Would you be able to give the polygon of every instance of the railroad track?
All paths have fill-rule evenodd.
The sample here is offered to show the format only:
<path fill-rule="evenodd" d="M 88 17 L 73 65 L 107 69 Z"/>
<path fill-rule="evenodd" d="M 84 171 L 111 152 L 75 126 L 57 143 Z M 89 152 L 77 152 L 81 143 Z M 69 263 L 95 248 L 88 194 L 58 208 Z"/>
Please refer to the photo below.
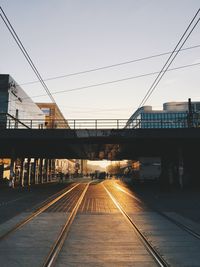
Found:
<path fill-rule="evenodd" d="M 115 205 L 124 217 L 126 220 L 131 226 L 134 231 L 145 247 L 154 260 L 157 265 L 161 267 L 168 267 L 170 266 L 158 252 L 151 244 L 148 240 L 139 229 L 138 227 L 133 221 L 127 213 L 122 207 L 119 202 L 107 188 L 102 182 L 102 185 L 106 191 L 109 196 L 112 200 Z"/>
<path fill-rule="evenodd" d="M 166 214 L 154 208 L 154 209 L 150 207 L 151 210 L 154 211 L 164 218 L 166 219 L 180 228 L 180 229 L 185 231 L 186 232 L 199 240 L 200 240 L 200 234 L 195 231 L 186 225 L 182 223 L 181 223 L 174 219 L 170 217 Z M 143 203 L 139 198 L 128 192 L 120 186 L 119 185 L 115 185 L 116 188 L 125 194 L 129 196 L 139 203 L 139 204 L 143 204 Z"/>
<path fill-rule="evenodd" d="M 51 267 L 56 266 L 56 261 L 59 256 L 59 254 L 67 237 L 67 235 L 82 202 L 87 191 L 89 186 L 92 182 L 91 182 L 86 185 L 86 186 L 79 197 L 73 209 L 70 214 L 70 215 L 56 240 L 52 246 L 52 247 L 42 266 L 43 267 Z M 152 257 L 157 265 L 161 267 L 166 267 L 170 266 L 168 264 L 162 257 L 151 245 L 145 237 L 139 230 L 128 215 L 123 209 L 118 202 L 104 185 L 102 184 L 104 188 L 108 195 L 114 203 L 114 204 L 120 212 L 125 218 L 127 222 L 127 223 L 131 225 L 138 238 L 142 241 L 142 243 L 146 249 Z"/>
<path fill-rule="evenodd" d="M 61 192 L 54 195 L 54 198 L 47 203 L 44 201 L 43 205 L 37 208 L 32 214 L 28 216 L 17 224 L 12 228 L 0 237 L 0 245 L 4 245 L 3 241 L 7 241 L 11 237 L 13 240 L 13 234 L 18 233 L 18 230 L 23 230 L 25 226 L 31 222 L 37 217 L 43 213 L 49 213 L 58 211 L 62 210 L 64 214 L 67 209 L 69 215 L 67 219 L 61 229 L 57 231 L 57 235 L 56 240 L 53 241 L 50 249 L 44 254 L 40 260 L 41 264 L 38 266 L 52 266 L 54 263 L 59 253 L 66 238 L 66 236 L 73 221 L 89 185 L 91 182 L 85 183 L 87 184 L 82 183 L 78 183 L 74 185 L 72 185 L 69 189 L 61 190 Z M 32 242 L 31 237 L 31 232 L 30 235 L 30 242 Z M 70 205 L 67 204 L 70 202 Z M 26 244 L 23 245 L 26 247 Z M 9 256 L 9 251 L 8 254 Z M 7 265 L 10 266 L 12 265 Z"/>
<path fill-rule="evenodd" d="M 70 215 L 67 220 L 54 243 L 51 249 L 42 266 L 45 267 L 49 267 L 54 266 L 55 262 L 64 243 L 67 236 L 67 234 L 80 206 L 86 192 L 91 182 L 87 183 L 84 189 L 78 199 L 70 214 Z"/>
<path fill-rule="evenodd" d="M 95 185 L 97 181 L 92 181 L 85 184 L 77 184 L 73 186 L 65 192 L 58 196 L 53 200 L 46 204 L 35 213 L 28 217 L 15 228 L 10 231 L 4 236 L 0 238 L 0 241 L 8 236 L 12 233 L 21 228 L 27 224 L 36 217 L 44 212 L 47 214 L 52 212 L 53 216 L 58 216 L 53 213 L 62 211 L 62 213 L 68 212 L 68 216 L 65 219 L 63 224 L 61 228 L 57 231 L 54 239 L 49 242 L 50 245 L 41 256 L 40 260 L 38 260 L 37 265 L 29 265 L 31 266 L 54 267 L 59 261 L 61 252 L 65 251 L 63 246 L 67 249 L 68 243 L 64 242 L 71 239 L 66 237 L 68 237 L 69 230 L 75 224 L 77 224 L 77 221 L 73 224 L 75 217 L 76 219 L 77 212 L 81 212 L 81 207 L 84 203 L 83 199 L 86 194 L 91 198 L 90 191 L 88 191 L 89 186 L 93 184 Z M 161 267 L 174 266 L 169 264 L 168 260 L 162 256 L 160 252 L 151 243 L 133 220 L 126 211 L 123 206 L 120 202 L 120 197 L 118 200 L 112 190 L 112 186 L 108 186 L 103 182 L 100 186 L 101 190 L 105 192 L 105 195 L 107 195 L 106 200 L 112 202 L 113 207 L 121 213 L 120 217 L 125 219 L 126 223 L 131 226 L 131 227 L 134 232 L 133 234 L 136 235 L 136 239 L 140 240 L 142 245 L 143 249 L 148 252 L 149 256 L 156 265 Z M 142 204 L 141 200 L 125 190 L 125 189 L 117 185 L 116 185 L 121 192 L 135 199 L 138 203 Z M 70 206 L 66 206 L 68 202 L 71 202 Z M 79 222 L 80 217 L 77 216 Z M 71 230 L 70 233 L 71 236 Z M 130 233 L 131 236 L 131 230 Z"/>
<path fill-rule="evenodd" d="M 54 194 L 50 199 L 51 200 L 46 200 L 43 202 L 42 202 L 40 206 L 36 208 L 36 210 L 24 219 L 22 220 L 9 230 L 5 233 L 0 236 L 0 241 L 6 238 L 11 234 L 18 230 L 36 217 L 40 215 L 41 213 L 45 211 L 50 207 L 61 199 L 68 194 L 74 189 L 81 184 L 78 183 L 74 185 L 73 185 L 69 188 L 66 190 L 67 189 L 62 189 L 62 190 Z"/>

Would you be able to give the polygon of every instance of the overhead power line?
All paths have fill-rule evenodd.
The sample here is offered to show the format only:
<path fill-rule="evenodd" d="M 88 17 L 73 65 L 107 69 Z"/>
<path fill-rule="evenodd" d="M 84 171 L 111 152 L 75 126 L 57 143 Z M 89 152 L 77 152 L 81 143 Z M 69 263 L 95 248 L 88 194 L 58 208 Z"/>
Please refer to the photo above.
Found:
<path fill-rule="evenodd" d="M 165 52 L 163 53 L 162 53 L 145 57 L 140 58 L 128 61 L 121 62 L 116 64 L 109 65 L 86 70 L 78 72 L 71 73 L 63 75 L 57 76 L 52 77 L 44 79 L 44 81 L 48 81 L 65 78 L 73 76 L 75 76 L 92 72 L 94 72 L 102 70 L 116 67 L 133 63 L 143 61 L 150 59 L 159 57 L 167 55 L 173 53 L 171 52 Z M 200 45 L 194 45 L 196 46 L 192 46 L 181 49 L 180 51 L 184 51 L 193 49 L 198 48 L 200 47 Z M 38 83 L 40 81 L 28 81 L 30 82 L 20 83 L 19 86 L 21 86 Z"/>
<path fill-rule="evenodd" d="M 0 15 L 3 21 L 13 38 L 23 54 L 30 66 L 39 80 L 39 81 L 45 90 L 47 94 L 50 98 L 53 103 L 57 103 L 56 102 L 51 93 L 49 89 L 45 83 L 38 70 L 32 60 L 29 54 L 25 48 L 16 32 L 1 6 L 0 7 L 0 11 L 1 11 Z"/>
<path fill-rule="evenodd" d="M 175 47 L 173 51 L 165 63 L 161 70 L 152 84 L 145 95 L 140 104 L 138 108 L 139 108 L 144 105 L 149 98 L 152 94 L 163 77 L 178 54 L 189 37 L 199 22 L 200 20 L 200 18 L 197 19 L 193 26 L 192 26 L 193 23 L 197 17 L 200 11 L 200 9 L 199 8 L 195 15 L 191 21 L 183 34 Z M 190 31 L 188 30 L 192 27 L 192 28 Z M 189 31 L 189 33 L 187 32 Z"/>
<path fill-rule="evenodd" d="M 161 72 L 159 71 L 155 72 L 147 73 L 135 76 L 125 78 L 111 81 L 95 84 L 90 85 L 86 86 L 78 87 L 70 89 L 63 90 L 54 92 L 51 93 L 53 94 L 57 94 L 66 93 L 70 92 L 83 90 L 95 87 L 103 86 L 109 84 L 113 84 L 126 81 L 144 77 L 156 75 L 157 74 Z M 178 67 L 172 68 L 167 70 L 167 72 L 183 69 L 191 67 L 199 66 L 200 64 L 200 62 L 199 62 L 191 64 L 185 65 L 183 65 Z M 41 95 L 36 95 L 31 97 L 31 98 L 35 98 L 42 97 L 46 96 L 46 94 L 39 94 Z M 21 98 L 21 100 L 30 98 L 28 97 L 23 97 L 25 98 Z M 11 101 L 7 101 L 7 102 L 11 102 L 16 100 L 9 100 Z M 0 101 L 1 102 L 6 102 L 4 101 Z"/>
<path fill-rule="evenodd" d="M 101 86 L 111 84 L 122 82 L 134 79 L 150 76 L 160 73 L 160 71 L 156 71 L 158 72 L 153 72 L 140 75 L 129 77 L 121 79 L 106 82 L 94 84 L 91 85 L 78 87 L 70 89 L 62 90 L 54 92 L 52 92 L 53 95 L 57 94 L 66 93 L 74 91 L 78 91 Z M 172 71 L 186 68 L 200 65 L 200 62 L 197 62 L 197 63 L 185 65 L 169 69 L 166 71 Z M 31 98 L 35 98 L 47 96 L 44 94 L 39 94 L 41 95 L 36 95 L 31 97 Z"/>

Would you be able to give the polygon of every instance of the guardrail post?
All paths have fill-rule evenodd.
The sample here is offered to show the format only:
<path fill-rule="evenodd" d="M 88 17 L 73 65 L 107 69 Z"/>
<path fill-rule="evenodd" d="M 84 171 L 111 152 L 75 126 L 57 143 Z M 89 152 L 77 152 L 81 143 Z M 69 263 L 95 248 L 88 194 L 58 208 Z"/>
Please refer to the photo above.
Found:
<path fill-rule="evenodd" d="M 74 121 L 74 131 L 76 126 L 75 127 L 76 122 L 75 124 L 75 118 Z"/>
<path fill-rule="evenodd" d="M 97 137 L 97 120 L 95 120 L 95 125 L 96 135 Z"/>
<path fill-rule="evenodd" d="M 32 130 L 32 121 L 31 119 L 30 127 Z"/>
<path fill-rule="evenodd" d="M 119 129 L 119 120 L 117 118 L 117 129 Z"/>

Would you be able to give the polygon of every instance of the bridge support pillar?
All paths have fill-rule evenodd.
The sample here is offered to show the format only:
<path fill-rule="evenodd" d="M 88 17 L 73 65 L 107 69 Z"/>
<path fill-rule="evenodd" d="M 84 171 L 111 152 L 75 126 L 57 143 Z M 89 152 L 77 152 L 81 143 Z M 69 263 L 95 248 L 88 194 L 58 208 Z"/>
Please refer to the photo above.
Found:
<path fill-rule="evenodd" d="M 3 160 L 4 159 L 0 159 L 1 162 L 0 167 L 0 180 L 3 181 L 4 165 Z"/>
<path fill-rule="evenodd" d="M 49 161 L 50 160 L 46 159 L 44 161 L 44 182 L 48 182 L 48 167 Z"/>
<path fill-rule="evenodd" d="M 200 179 L 199 174 L 200 170 L 199 165 L 200 167 L 200 158 L 195 155 L 194 154 L 194 149 L 186 148 L 185 149 L 177 151 L 171 150 L 173 151 L 169 151 L 163 155 L 162 154 L 161 161 L 161 171 L 160 180 L 161 188 L 164 190 L 168 190 L 172 188 L 178 188 L 182 189 L 188 187 L 200 186 Z"/>
<path fill-rule="evenodd" d="M 20 160 L 20 167 L 19 182 L 21 187 L 25 186 L 24 185 L 24 174 L 25 164 L 25 160 L 26 159 L 22 158 Z"/>
<path fill-rule="evenodd" d="M 37 157 L 35 160 L 35 165 L 36 163 L 35 168 L 35 184 L 38 184 L 39 180 L 39 166 L 38 161 L 39 161 Z"/>
<path fill-rule="evenodd" d="M 171 188 L 175 188 L 180 187 L 179 174 L 179 160 L 178 155 L 174 154 L 171 151 L 171 153 L 163 155 L 161 158 L 161 171 L 160 180 L 161 188 L 164 190 L 170 190 Z"/>
<path fill-rule="evenodd" d="M 52 178 L 52 159 L 49 159 L 49 163 L 48 172 L 48 181 L 51 182 Z"/>
<path fill-rule="evenodd" d="M 33 167 L 33 175 L 31 177 L 31 182 L 32 184 L 36 184 L 36 168 L 37 160 L 38 159 L 34 158 Z"/>
<path fill-rule="evenodd" d="M 28 158 L 27 165 L 27 185 L 30 186 L 31 182 L 31 158 Z"/>
<path fill-rule="evenodd" d="M 9 180 L 12 181 L 12 187 L 16 186 L 15 185 L 15 160 L 16 160 L 14 156 L 11 157 L 10 168 L 10 175 Z M 12 154 L 14 154 L 13 152 Z"/>
<path fill-rule="evenodd" d="M 195 186 L 200 186 L 200 177 L 199 172 L 200 174 L 200 167 L 199 169 L 200 164 L 200 160 L 198 156 L 196 156 L 193 148 L 193 151 L 191 151 L 187 150 L 184 154 L 183 163 L 184 161 L 184 175 L 183 175 L 185 183 L 188 186 L 197 187 Z"/>
<path fill-rule="evenodd" d="M 39 161 L 39 183 L 43 183 L 43 158 L 40 158 Z"/>

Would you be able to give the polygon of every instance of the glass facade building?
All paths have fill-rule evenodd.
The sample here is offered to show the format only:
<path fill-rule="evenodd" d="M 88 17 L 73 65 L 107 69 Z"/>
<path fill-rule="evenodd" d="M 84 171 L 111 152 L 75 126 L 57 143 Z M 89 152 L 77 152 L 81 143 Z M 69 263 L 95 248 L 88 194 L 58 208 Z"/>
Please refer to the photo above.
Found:
<path fill-rule="evenodd" d="M 164 104 L 163 105 L 163 110 L 152 110 L 152 106 L 145 106 L 138 109 L 129 119 L 126 125 L 126 128 L 187 128 L 189 124 L 190 119 L 192 127 L 199 127 L 200 123 L 200 102 L 192 102 L 192 114 L 189 118 L 188 102 L 169 102 Z"/>
<path fill-rule="evenodd" d="M 31 128 L 38 128 L 39 124 L 43 124 L 45 121 L 45 115 L 40 109 L 32 100 L 23 90 L 10 75 L 6 74 L 0 74 L 0 127 L 5 128 L 7 127 L 12 128 L 23 128 L 30 127 L 31 120 L 38 120 L 38 123 Z"/>

